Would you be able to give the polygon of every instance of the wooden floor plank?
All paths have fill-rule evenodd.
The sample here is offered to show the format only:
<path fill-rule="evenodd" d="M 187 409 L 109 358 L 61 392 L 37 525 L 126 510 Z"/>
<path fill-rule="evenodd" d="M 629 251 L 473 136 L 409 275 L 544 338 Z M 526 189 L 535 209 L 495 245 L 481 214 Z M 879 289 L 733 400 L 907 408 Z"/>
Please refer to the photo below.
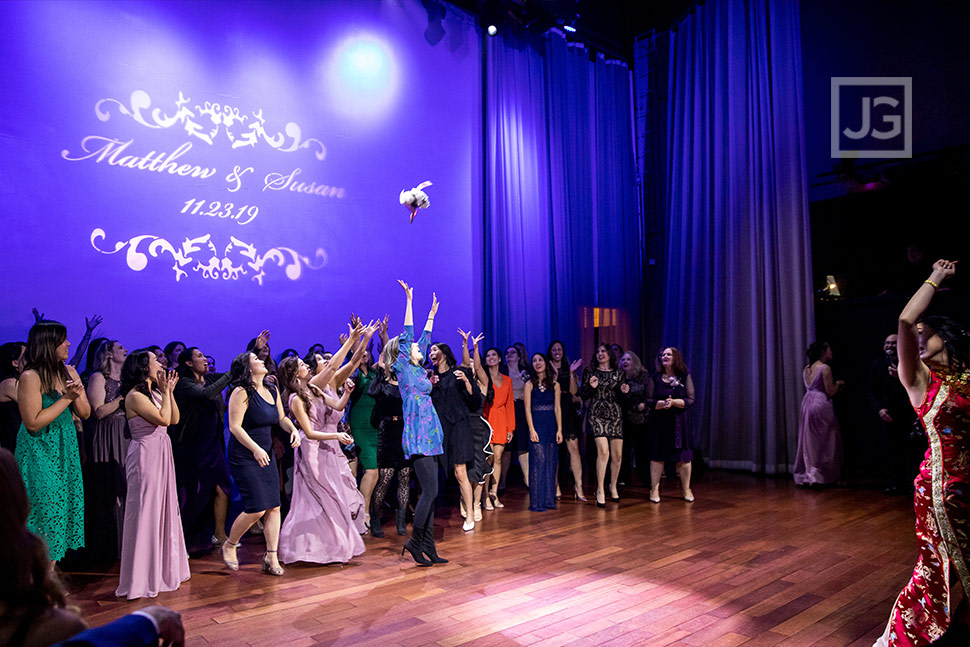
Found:
<path fill-rule="evenodd" d="M 425 569 L 399 554 L 404 539 L 391 532 L 384 540 L 366 536 L 367 552 L 345 566 L 290 565 L 284 578 L 269 578 L 258 572 L 262 546 L 259 537 L 247 537 L 239 552 L 242 568 L 237 574 L 224 570 L 217 552 L 191 562 L 192 578 L 178 590 L 153 599 L 129 602 L 115 598 L 118 565 L 69 573 L 70 599 L 93 625 L 103 623 L 148 604 L 164 604 L 182 612 L 190 646 L 315 647 L 505 647 L 627 647 L 631 646 L 818 647 L 871 644 L 882 631 L 896 594 L 909 577 L 915 558 L 910 501 L 869 490 L 839 488 L 820 491 L 799 490 L 787 480 L 714 472 L 695 485 L 696 503 L 690 504 L 666 495 L 659 506 L 646 501 L 647 490 L 628 487 L 621 502 L 605 509 L 563 498 L 557 511 L 529 513 L 526 492 L 512 487 L 503 499 L 506 508 L 488 513 L 472 533 L 462 533 L 453 492 L 446 492 L 437 511 L 436 533 L 439 549 L 452 563 Z"/>

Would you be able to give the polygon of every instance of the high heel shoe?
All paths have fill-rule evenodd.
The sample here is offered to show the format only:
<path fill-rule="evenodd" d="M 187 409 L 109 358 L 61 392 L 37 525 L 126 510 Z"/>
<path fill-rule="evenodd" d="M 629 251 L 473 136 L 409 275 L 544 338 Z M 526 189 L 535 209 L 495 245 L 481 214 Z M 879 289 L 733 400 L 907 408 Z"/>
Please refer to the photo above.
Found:
<path fill-rule="evenodd" d="M 482 515 L 482 508 L 480 502 L 476 501 L 474 505 L 473 519 L 476 523 L 482 521 L 483 516 Z"/>
<path fill-rule="evenodd" d="M 504 504 L 502 504 L 498 498 L 497 492 L 494 493 L 490 492 L 488 496 L 491 502 L 495 508 L 505 508 Z"/>
<path fill-rule="evenodd" d="M 277 553 L 277 550 L 267 550 L 264 554 L 262 566 L 262 573 L 278 577 L 284 575 L 285 571 L 281 566 L 272 566 L 268 555 Z"/>
<path fill-rule="evenodd" d="M 491 494 L 485 496 L 483 507 L 485 511 L 494 511 L 495 509 L 491 501 Z"/>
<path fill-rule="evenodd" d="M 600 508 L 604 508 L 606 507 L 605 498 L 605 493 L 603 493 L 603 499 L 604 499 L 601 503 L 600 498 L 601 493 L 597 491 L 596 496 L 596 506 Z"/>
<path fill-rule="evenodd" d="M 224 563 L 231 571 L 239 571 L 239 565 L 238 558 L 235 560 L 228 560 L 225 553 L 226 547 L 238 548 L 241 542 L 234 544 L 227 539 L 222 545 L 221 550 Z"/>
<path fill-rule="evenodd" d="M 462 529 L 464 532 L 468 532 L 474 530 L 475 526 L 475 522 L 471 519 L 467 519 L 463 522 Z"/>
<path fill-rule="evenodd" d="M 588 499 L 580 493 L 578 487 L 574 487 L 574 490 L 575 498 L 580 501 L 584 503 L 588 501 Z"/>
<path fill-rule="evenodd" d="M 424 557 L 422 553 L 424 537 L 422 530 L 415 527 L 412 530 L 412 535 L 402 548 L 401 556 L 404 556 L 405 551 L 409 552 L 416 563 L 422 567 L 428 567 L 432 566 L 432 562 Z"/>
<path fill-rule="evenodd" d="M 618 493 L 618 492 L 617 490 L 615 494 L 611 494 L 610 500 L 613 502 L 619 503 L 621 499 Z"/>
<path fill-rule="evenodd" d="M 463 501 L 460 501 L 460 516 L 463 518 L 467 518 L 467 512 Z"/>
<path fill-rule="evenodd" d="M 659 493 L 659 488 L 657 488 L 655 492 L 652 488 L 649 499 L 652 503 L 659 504 L 661 500 Z"/>
<path fill-rule="evenodd" d="M 422 553 L 428 558 L 432 564 L 444 564 L 449 563 L 449 560 L 441 556 L 437 553 L 433 535 L 433 530 L 430 529 L 425 531 L 422 544 Z"/>
<path fill-rule="evenodd" d="M 683 497 L 682 497 L 684 501 L 690 503 L 694 502 L 695 499 L 691 490 L 688 490 L 683 493 Z"/>

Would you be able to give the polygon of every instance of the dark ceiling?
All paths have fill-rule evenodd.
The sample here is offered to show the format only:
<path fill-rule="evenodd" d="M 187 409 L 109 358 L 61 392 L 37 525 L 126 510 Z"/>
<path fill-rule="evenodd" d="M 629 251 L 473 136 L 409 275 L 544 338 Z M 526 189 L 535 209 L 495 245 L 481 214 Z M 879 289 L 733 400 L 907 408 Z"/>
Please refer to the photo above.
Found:
<path fill-rule="evenodd" d="M 556 24 L 569 23 L 573 16 L 578 16 L 575 21 L 577 32 L 570 37 L 610 56 L 631 60 L 635 38 L 651 30 L 663 30 L 695 4 L 694 0 L 650 0 L 630 1 L 608 0 L 450 0 L 450 3 L 480 17 L 501 16 L 506 21 L 506 28 L 530 29 L 541 32 Z M 421 0 L 425 5 L 436 4 L 438 0 Z"/>

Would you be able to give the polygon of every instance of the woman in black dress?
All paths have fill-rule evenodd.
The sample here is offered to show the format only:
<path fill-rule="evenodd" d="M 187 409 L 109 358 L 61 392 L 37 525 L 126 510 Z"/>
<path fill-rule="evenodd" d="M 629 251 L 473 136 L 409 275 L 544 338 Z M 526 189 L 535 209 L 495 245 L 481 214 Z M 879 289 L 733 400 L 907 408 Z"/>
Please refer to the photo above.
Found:
<path fill-rule="evenodd" d="M 282 403 L 276 387 L 266 381 L 267 371 L 265 363 L 253 353 L 247 351 L 234 358 L 230 371 L 231 382 L 235 387 L 229 399 L 229 428 L 232 435 L 229 441 L 228 455 L 230 468 L 243 502 L 244 510 L 234 521 L 222 549 L 224 562 L 232 570 L 238 570 L 239 565 L 236 552 L 240 539 L 256 521 L 262 519 L 266 548 L 262 566 L 265 573 L 280 577 L 284 572 L 278 561 L 277 550 L 281 522 L 279 478 L 272 449 L 271 426 L 278 424 L 290 435 L 290 444 L 294 449 L 300 445 L 298 430 L 284 414 Z"/>
<path fill-rule="evenodd" d="M 475 447 L 473 430 L 470 424 L 469 414 L 480 409 L 484 399 L 469 368 L 459 367 L 449 346 L 441 342 L 431 345 L 428 355 L 434 367 L 432 379 L 433 385 L 431 397 L 443 430 L 446 465 L 453 466 L 456 479 L 459 485 L 462 501 L 466 511 L 473 511 L 473 489 L 467 473 L 476 465 L 476 452 L 483 452 L 483 448 Z M 463 531 L 473 530 L 475 525 L 473 517 L 469 514 L 463 525 Z"/>
<path fill-rule="evenodd" d="M 655 503 L 660 503 L 659 486 L 665 462 L 675 462 L 681 482 L 683 500 L 693 503 L 694 499 L 690 485 L 691 474 L 692 448 L 688 409 L 694 403 L 695 397 L 694 385 L 686 365 L 680 353 L 676 348 L 668 347 L 661 352 L 657 360 L 657 371 L 647 385 L 646 406 L 652 410 L 648 420 L 648 435 L 651 485 L 650 500 Z"/>
<path fill-rule="evenodd" d="M 617 369 L 617 359 L 610 345 L 601 343 L 597 348 L 590 366 L 584 371 L 581 397 L 588 402 L 587 422 L 592 432 L 597 447 L 596 472 L 597 483 L 596 496 L 597 507 L 605 507 L 605 475 L 608 463 L 611 471 L 611 500 L 619 502 L 617 483 L 622 460 L 623 430 L 622 410 L 618 401 L 621 386 L 624 382 L 623 372 Z"/>
<path fill-rule="evenodd" d="M 583 493 L 582 462 L 580 447 L 580 440 L 582 428 L 582 420 L 577 408 L 582 402 L 578 395 L 578 387 L 576 375 L 582 365 L 582 360 L 578 359 L 571 363 L 566 355 L 563 342 L 555 339 L 547 349 L 546 362 L 560 387 L 560 402 L 562 429 L 569 458 L 570 466 L 574 482 L 574 492 L 577 499 L 584 502 L 587 500 Z"/>
<path fill-rule="evenodd" d="M 625 382 L 620 388 L 620 400 L 623 407 L 624 421 L 624 439 L 628 445 L 632 443 L 636 466 L 643 486 L 650 483 L 646 425 L 649 412 L 646 402 L 646 393 L 651 381 L 651 375 L 643 366 L 638 356 L 633 351 L 626 351 L 620 358 L 619 367 L 625 376 Z M 628 449 L 627 456 L 631 455 Z"/>
<path fill-rule="evenodd" d="M 378 430 L 377 454 L 378 478 L 374 493 L 371 521 L 371 534 L 376 537 L 384 537 L 380 516 L 389 487 L 396 473 L 397 477 L 397 504 L 396 519 L 397 535 L 407 536 L 406 517 L 409 502 L 411 470 L 410 464 L 405 459 L 402 445 L 403 423 L 403 403 L 396 374 L 389 367 L 393 365 L 397 358 L 391 345 L 385 344 L 375 376 L 368 389 L 368 394 L 376 400 L 372 420 Z"/>
<path fill-rule="evenodd" d="M 0 346 L 0 447 L 15 452 L 16 438 L 21 422 L 17 397 L 18 380 L 25 364 L 26 342 L 9 342 Z"/>

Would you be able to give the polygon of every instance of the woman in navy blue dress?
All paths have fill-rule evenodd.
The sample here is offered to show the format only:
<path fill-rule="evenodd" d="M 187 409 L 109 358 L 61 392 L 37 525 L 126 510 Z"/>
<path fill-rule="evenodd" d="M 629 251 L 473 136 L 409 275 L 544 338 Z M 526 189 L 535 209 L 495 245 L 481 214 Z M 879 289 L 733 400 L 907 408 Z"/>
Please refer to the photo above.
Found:
<path fill-rule="evenodd" d="M 530 435 L 529 456 L 529 474 L 530 510 L 539 511 L 556 508 L 556 488 L 558 465 L 558 445 L 563 441 L 560 399 L 560 385 L 552 376 L 543 353 L 534 353 L 531 360 L 530 380 L 526 383 L 524 389 L 525 413 Z"/>
<path fill-rule="evenodd" d="M 253 353 L 247 351 L 234 358 L 230 371 L 231 382 L 235 387 L 229 399 L 229 427 L 232 435 L 229 441 L 228 452 L 230 470 L 242 497 L 244 510 L 234 521 L 222 549 L 224 562 L 233 571 L 239 567 L 236 551 L 240 539 L 256 521 L 262 518 L 266 543 L 266 551 L 263 561 L 263 572 L 278 576 L 284 573 L 276 556 L 281 522 L 279 477 L 272 448 L 271 426 L 278 424 L 290 435 L 290 445 L 295 448 L 301 444 L 296 426 L 284 415 L 282 403 L 275 386 L 265 381 L 268 372 L 265 363 Z"/>

